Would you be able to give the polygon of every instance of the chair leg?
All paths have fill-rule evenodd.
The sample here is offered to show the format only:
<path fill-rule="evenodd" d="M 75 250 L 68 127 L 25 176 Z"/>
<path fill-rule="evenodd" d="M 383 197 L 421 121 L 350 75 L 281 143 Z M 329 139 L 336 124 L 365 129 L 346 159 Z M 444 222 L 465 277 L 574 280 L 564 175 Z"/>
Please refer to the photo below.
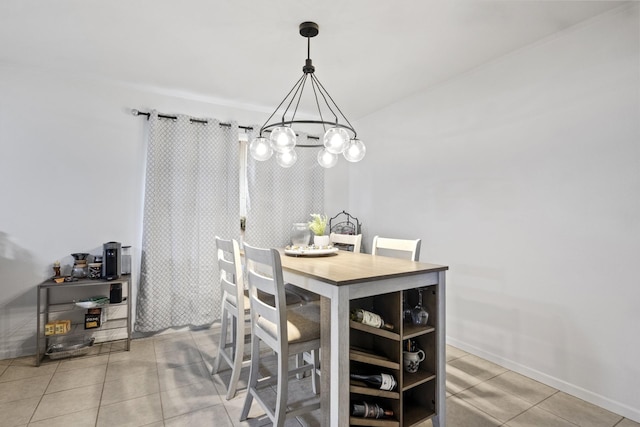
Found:
<path fill-rule="evenodd" d="M 313 368 L 311 373 L 312 379 L 312 390 L 317 396 L 320 392 L 320 381 L 318 373 L 319 367 L 319 349 L 311 350 L 311 354 L 313 362 Z"/>
<path fill-rule="evenodd" d="M 226 400 L 232 399 L 235 395 L 238 382 L 241 371 L 244 354 L 244 320 L 238 316 L 233 316 L 232 322 L 233 326 L 233 331 L 235 344 L 234 349 L 234 353 L 232 372 L 226 396 Z M 240 326 L 237 325 L 242 322 Z"/>
<path fill-rule="evenodd" d="M 277 397 L 274 417 L 275 415 L 274 427 L 283 427 L 285 422 L 287 406 L 288 386 L 288 358 L 286 353 L 283 352 L 278 355 L 278 370 L 277 385 L 276 389 L 277 393 Z"/>
<path fill-rule="evenodd" d="M 299 352 L 296 356 L 296 368 L 299 368 L 303 366 L 305 362 L 304 359 L 304 354 Z M 306 375 L 306 371 L 304 371 L 296 374 L 296 378 L 299 380 L 303 379 Z"/>
<path fill-rule="evenodd" d="M 236 316 L 233 314 L 231 314 L 232 319 L 231 320 L 231 345 L 232 343 L 231 352 L 231 359 L 235 359 L 237 347 L 237 327 Z"/>
<path fill-rule="evenodd" d="M 247 419 L 253 399 L 253 393 L 257 384 L 259 372 L 259 350 L 260 340 L 252 333 L 251 352 L 251 357 L 249 381 L 247 388 L 247 392 L 242 412 L 240 417 L 240 421 L 244 421 Z"/>
<path fill-rule="evenodd" d="M 219 370 L 221 357 L 221 352 L 226 351 L 225 349 L 227 337 L 228 319 L 228 313 L 226 309 L 225 309 L 223 304 L 221 330 L 219 344 L 218 349 L 218 353 L 213 364 L 211 375 L 217 374 L 218 370 Z"/>

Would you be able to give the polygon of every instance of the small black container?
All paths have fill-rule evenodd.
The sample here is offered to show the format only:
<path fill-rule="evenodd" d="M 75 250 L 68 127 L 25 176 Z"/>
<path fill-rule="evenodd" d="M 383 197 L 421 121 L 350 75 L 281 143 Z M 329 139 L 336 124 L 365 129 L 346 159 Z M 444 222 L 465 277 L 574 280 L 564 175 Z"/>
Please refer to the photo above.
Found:
<path fill-rule="evenodd" d="M 123 299 L 122 296 L 122 284 L 111 284 L 110 289 L 110 303 L 114 304 L 115 303 L 121 303 Z"/>

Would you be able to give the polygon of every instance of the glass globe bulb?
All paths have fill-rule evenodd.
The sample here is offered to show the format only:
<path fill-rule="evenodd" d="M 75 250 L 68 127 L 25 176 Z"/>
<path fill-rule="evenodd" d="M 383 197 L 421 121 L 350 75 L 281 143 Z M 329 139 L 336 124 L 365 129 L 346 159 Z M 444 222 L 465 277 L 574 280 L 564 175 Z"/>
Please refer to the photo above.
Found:
<path fill-rule="evenodd" d="M 338 160 L 338 155 L 331 153 L 325 149 L 323 149 L 318 152 L 317 159 L 318 163 L 324 168 L 332 168 L 337 164 Z"/>
<path fill-rule="evenodd" d="M 276 161 L 281 167 L 288 168 L 294 165 L 297 160 L 297 156 L 296 152 L 292 148 L 292 150 L 280 153 L 276 153 Z"/>
<path fill-rule="evenodd" d="M 272 130 L 270 136 L 270 142 L 271 146 L 276 152 L 281 153 L 287 152 L 292 150 L 296 144 L 296 133 L 289 127 L 277 127 Z"/>
<path fill-rule="evenodd" d="M 350 162 L 358 162 L 363 159 L 366 153 L 366 148 L 364 144 L 361 140 L 357 139 L 352 139 L 343 154 L 346 160 Z"/>
<path fill-rule="evenodd" d="M 349 142 L 349 134 L 343 128 L 333 127 L 326 131 L 323 137 L 323 143 L 326 149 L 331 153 L 335 154 L 339 154 L 343 152 L 346 148 Z"/>
<path fill-rule="evenodd" d="M 255 160 L 260 161 L 265 161 L 271 158 L 273 154 L 273 150 L 270 145 L 266 138 L 262 137 L 257 137 L 250 143 L 249 150 L 251 155 Z"/>

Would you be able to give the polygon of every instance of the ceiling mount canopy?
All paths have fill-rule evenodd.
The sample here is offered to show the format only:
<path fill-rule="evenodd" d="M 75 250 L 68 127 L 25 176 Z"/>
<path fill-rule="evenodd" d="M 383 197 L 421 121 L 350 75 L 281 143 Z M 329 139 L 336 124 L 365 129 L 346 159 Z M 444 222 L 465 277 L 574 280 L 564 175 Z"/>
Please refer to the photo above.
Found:
<path fill-rule="evenodd" d="M 255 160 L 264 161 L 270 159 L 275 152 L 277 163 L 283 167 L 291 167 L 297 159 L 295 151 L 297 137 L 293 126 L 321 126 L 324 132 L 322 139 L 322 145 L 315 145 L 322 148 L 319 152 L 317 158 L 319 164 L 327 169 L 337 164 L 339 154 L 343 154 L 346 160 L 353 162 L 359 162 L 364 157 L 366 150 L 364 143 L 358 139 L 356 131 L 329 94 L 315 74 L 315 68 L 310 57 L 310 40 L 319 34 L 319 26 L 313 22 L 302 22 L 299 27 L 300 35 L 307 38 L 307 58 L 303 67 L 303 74 L 296 82 L 288 93 L 261 127 L 259 136 L 250 143 L 250 154 Z M 303 93 L 307 84 L 312 88 L 306 92 L 313 92 L 313 105 L 317 109 L 318 119 L 314 120 L 296 119 L 296 114 L 303 99 Z M 269 133 L 269 138 L 265 137 L 264 133 Z M 300 147 L 310 147 L 306 145 Z"/>

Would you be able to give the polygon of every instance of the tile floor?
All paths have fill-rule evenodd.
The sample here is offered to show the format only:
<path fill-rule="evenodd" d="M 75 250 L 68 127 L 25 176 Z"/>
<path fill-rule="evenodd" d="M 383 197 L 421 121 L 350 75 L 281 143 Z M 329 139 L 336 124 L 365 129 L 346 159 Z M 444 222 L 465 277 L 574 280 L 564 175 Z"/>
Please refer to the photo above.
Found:
<path fill-rule="evenodd" d="M 242 388 L 234 399 L 226 402 L 224 382 L 230 374 L 229 369 L 213 377 L 208 374 L 216 353 L 219 327 L 205 330 L 180 332 L 132 341 L 131 352 L 108 352 L 108 345 L 95 348 L 96 356 L 46 362 L 35 368 L 33 356 L 0 361 L 0 427 L 26 426 L 69 427 L 99 426 L 200 427 L 252 426 L 265 424 L 265 417 L 258 404 L 254 402 L 248 422 L 238 422 L 246 392 Z M 532 380 L 483 359 L 449 346 L 447 352 L 447 427 L 481 427 L 488 426 L 525 427 L 640 427 L 637 423 Z M 303 417 L 288 420 L 287 426 L 318 426 L 319 410 Z M 291 396 L 309 396 L 310 382 L 308 377 L 302 381 L 292 380 Z M 245 369 L 240 380 L 245 386 L 249 371 Z M 429 420 L 422 427 L 432 426 Z"/>

